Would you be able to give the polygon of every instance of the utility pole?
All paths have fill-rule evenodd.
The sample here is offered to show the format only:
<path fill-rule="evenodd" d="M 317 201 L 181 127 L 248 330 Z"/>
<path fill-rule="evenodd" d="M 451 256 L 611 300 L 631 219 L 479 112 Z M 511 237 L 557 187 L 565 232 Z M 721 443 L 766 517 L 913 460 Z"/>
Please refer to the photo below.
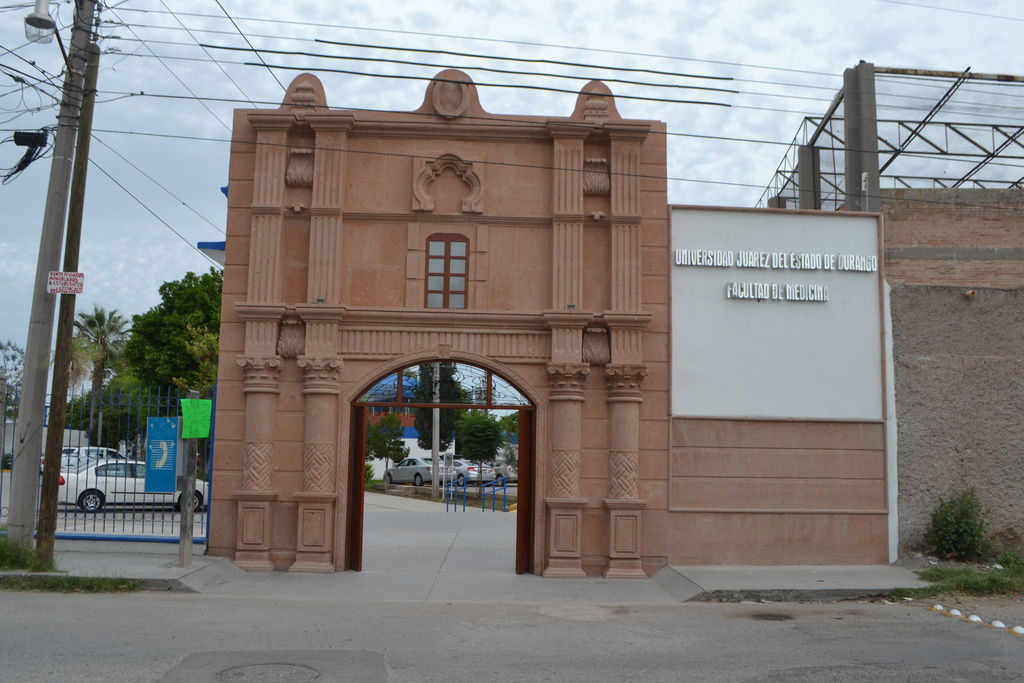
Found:
<path fill-rule="evenodd" d="M 66 421 L 66 406 L 70 371 L 72 338 L 74 323 L 76 294 L 62 294 L 60 302 L 49 415 L 45 452 L 45 461 L 40 494 L 38 527 L 36 541 L 36 557 L 44 567 L 53 561 L 57 503 L 64 430 Z M 77 272 L 78 266 L 86 183 L 100 49 L 94 40 L 89 46 L 85 86 L 74 164 L 64 259 L 64 272 Z"/>
<path fill-rule="evenodd" d="M 198 438 L 187 438 L 183 440 L 184 459 L 180 488 L 181 492 L 180 501 L 179 558 L 179 567 L 187 567 L 191 566 L 193 555 L 193 534 L 194 514 L 193 499 L 196 482 L 196 462 L 198 450 Z M 186 395 L 190 399 L 199 399 L 199 393 L 195 390 L 189 390 Z M 184 419 L 182 433 L 185 431 Z"/>
<path fill-rule="evenodd" d="M 437 405 L 440 401 L 439 370 L 439 363 L 435 362 L 432 366 L 432 401 L 434 405 L 432 409 L 432 478 L 431 495 L 434 500 L 439 498 L 439 480 L 442 470 L 439 464 L 439 450 L 440 410 Z"/>
<path fill-rule="evenodd" d="M 42 434 L 56 295 L 46 293 L 48 274 L 58 269 L 65 221 L 72 162 L 83 90 L 87 46 L 93 31 L 96 0 L 81 0 L 76 6 L 69 59 L 54 142 L 53 156 L 43 220 L 25 356 L 23 385 L 20 399 L 12 468 L 8 530 L 8 541 L 25 548 L 30 547 L 35 523 L 35 507 L 39 457 L 42 451 Z"/>

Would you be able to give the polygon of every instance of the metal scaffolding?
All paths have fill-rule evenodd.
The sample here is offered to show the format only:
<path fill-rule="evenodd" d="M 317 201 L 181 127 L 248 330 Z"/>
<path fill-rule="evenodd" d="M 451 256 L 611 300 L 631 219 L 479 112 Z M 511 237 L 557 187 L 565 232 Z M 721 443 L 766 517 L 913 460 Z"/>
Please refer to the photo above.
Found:
<path fill-rule="evenodd" d="M 858 113 L 851 113 L 848 98 L 849 79 L 823 116 L 805 118 L 769 184 L 758 201 L 758 206 L 839 210 L 853 208 L 846 187 L 865 189 L 861 184 L 873 172 L 880 191 L 904 188 L 948 188 L 1023 189 L 1024 181 L 1024 76 L 950 72 L 878 67 L 863 63 L 847 72 L 872 72 L 867 96 L 874 98 L 874 122 L 858 120 L 856 124 L 877 127 L 877 153 L 862 141 L 860 150 L 848 141 L 847 133 Z M 851 176 L 851 156 L 866 162 L 857 175 Z"/>

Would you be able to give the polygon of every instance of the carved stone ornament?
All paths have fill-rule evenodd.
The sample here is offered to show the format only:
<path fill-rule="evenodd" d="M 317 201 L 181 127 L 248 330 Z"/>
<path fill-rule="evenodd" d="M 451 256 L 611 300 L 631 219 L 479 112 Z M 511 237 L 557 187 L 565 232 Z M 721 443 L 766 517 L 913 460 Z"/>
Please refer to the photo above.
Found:
<path fill-rule="evenodd" d="M 639 456 L 637 451 L 624 451 L 612 450 L 609 456 L 609 497 L 615 499 L 634 499 L 638 497 Z"/>
<path fill-rule="evenodd" d="M 584 161 L 584 194 L 606 196 L 610 195 L 611 188 L 608 159 L 588 159 Z"/>
<path fill-rule="evenodd" d="M 553 391 L 568 391 L 575 392 L 582 391 L 585 380 L 590 371 L 589 364 L 577 363 L 548 363 L 547 369 L 550 385 Z"/>
<path fill-rule="evenodd" d="M 592 365 L 607 365 L 611 359 L 610 343 L 608 329 L 601 327 L 591 327 L 585 329 L 583 334 L 582 353 L 582 362 Z"/>
<path fill-rule="evenodd" d="M 639 392 L 643 387 L 644 381 L 649 371 L 646 365 L 621 365 L 606 367 L 605 376 L 609 392 Z"/>
<path fill-rule="evenodd" d="M 483 213 L 482 190 L 482 183 L 479 177 L 473 170 L 473 164 L 463 161 L 455 154 L 445 154 L 432 161 L 422 159 L 418 167 L 414 166 L 413 191 L 413 211 L 433 212 L 435 206 L 433 198 L 429 192 L 429 185 L 446 170 L 451 170 L 466 184 L 469 190 L 467 196 L 462 199 L 461 208 L 463 213 Z"/>
<path fill-rule="evenodd" d="M 470 105 L 470 91 L 469 84 L 461 79 L 465 77 L 468 81 L 468 76 L 454 72 L 449 72 L 450 78 L 446 80 L 436 78 L 432 85 L 431 102 L 437 114 L 444 118 L 452 119 L 464 115 Z"/>
<path fill-rule="evenodd" d="M 242 489 L 246 491 L 266 491 L 271 489 L 272 479 L 272 463 L 273 445 L 269 442 L 251 442 L 246 444 L 243 456 Z"/>
<path fill-rule="evenodd" d="M 304 381 L 307 385 L 318 384 L 336 385 L 342 366 L 342 362 L 340 358 L 320 357 L 310 357 L 306 356 L 298 359 L 297 364 L 304 372 Z"/>
<path fill-rule="evenodd" d="M 305 344 L 305 326 L 301 321 L 292 319 L 285 319 L 281 321 L 277 345 L 277 354 L 283 358 L 296 358 L 304 352 Z"/>
<path fill-rule="evenodd" d="M 296 149 L 289 152 L 288 160 L 285 177 L 285 184 L 289 187 L 312 187 L 313 182 L 314 166 L 313 151 L 308 149 Z"/>
<path fill-rule="evenodd" d="M 579 451 L 555 449 L 551 453 L 550 469 L 551 495 L 555 498 L 574 498 L 579 496 L 579 485 L 580 455 Z"/>
<path fill-rule="evenodd" d="M 303 489 L 308 492 L 328 492 L 332 490 L 334 455 L 334 445 L 329 443 L 313 443 L 305 445 L 304 454 L 304 472 Z"/>
<path fill-rule="evenodd" d="M 260 389 L 277 390 L 281 364 L 281 358 L 274 356 L 268 357 L 240 357 L 236 359 L 237 365 L 242 368 L 245 378 L 245 390 L 250 391 Z"/>
<path fill-rule="evenodd" d="M 609 119 L 611 102 L 608 96 L 603 94 L 587 94 L 585 99 L 584 114 L 584 120 L 589 121 L 605 121 Z"/>

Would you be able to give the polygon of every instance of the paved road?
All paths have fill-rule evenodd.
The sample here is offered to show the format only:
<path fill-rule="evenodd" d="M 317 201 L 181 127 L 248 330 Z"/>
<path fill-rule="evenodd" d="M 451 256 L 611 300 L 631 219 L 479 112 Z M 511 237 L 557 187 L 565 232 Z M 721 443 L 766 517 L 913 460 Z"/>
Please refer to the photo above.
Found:
<path fill-rule="evenodd" d="M 318 594 L 303 597 L 215 596 L 150 593 L 113 596 L 12 593 L 0 595 L 0 638 L 4 653 L 2 678 L 14 681 L 211 681 L 229 669 L 219 680 L 246 681 L 311 680 L 299 674 L 319 672 L 318 681 L 632 681 L 894 681 L 1018 681 L 1024 678 L 1024 638 L 941 616 L 916 603 L 604 605 L 572 603 L 432 602 L 397 600 L 326 599 Z"/>

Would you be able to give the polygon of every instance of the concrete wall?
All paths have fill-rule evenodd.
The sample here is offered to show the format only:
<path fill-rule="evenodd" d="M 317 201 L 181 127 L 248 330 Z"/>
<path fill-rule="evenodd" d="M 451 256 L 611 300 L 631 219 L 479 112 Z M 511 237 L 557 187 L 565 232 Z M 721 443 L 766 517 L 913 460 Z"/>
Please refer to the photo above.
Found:
<path fill-rule="evenodd" d="M 1024 443 L 1024 288 L 1006 289 L 897 285 L 892 287 L 892 304 L 899 452 L 900 552 L 924 548 L 924 534 L 939 497 L 949 497 L 961 491 L 963 482 L 975 487 L 983 503 L 991 509 L 991 528 L 1003 542 L 1014 544 L 1024 540 L 1024 469 L 1021 465 Z"/>

